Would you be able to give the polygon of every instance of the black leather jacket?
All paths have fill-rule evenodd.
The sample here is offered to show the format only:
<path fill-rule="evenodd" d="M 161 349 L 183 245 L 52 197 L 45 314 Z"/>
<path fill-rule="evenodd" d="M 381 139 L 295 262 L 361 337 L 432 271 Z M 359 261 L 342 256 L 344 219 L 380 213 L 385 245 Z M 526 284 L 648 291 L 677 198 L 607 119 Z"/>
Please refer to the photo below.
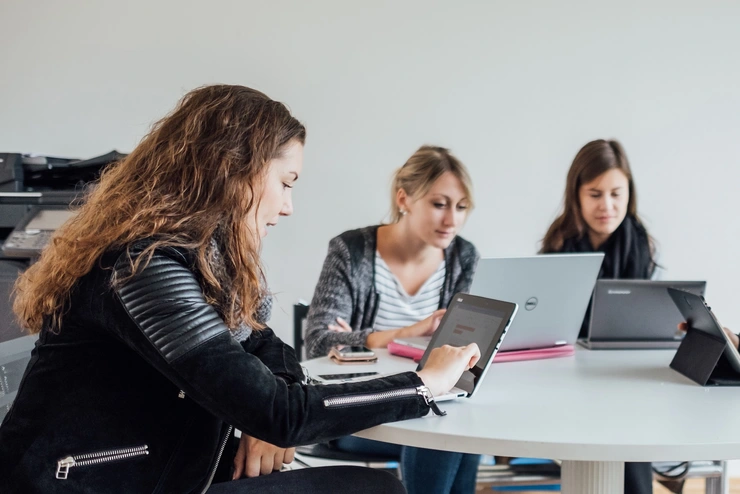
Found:
<path fill-rule="evenodd" d="M 80 279 L 71 294 L 71 302 L 58 334 L 42 330 L 12 408 L 0 427 L 0 493 L 111 493 L 199 493 L 207 489 L 220 462 L 233 462 L 222 453 L 233 427 L 283 448 L 329 439 L 387 422 L 425 416 L 430 408 L 418 389 L 423 384 L 415 373 L 410 372 L 366 382 L 335 385 L 306 385 L 293 350 L 267 329 L 255 333 L 241 345 L 234 339 L 214 308 L 205 301 L 187 252 L 170 249 L 158 249 L 148 266 L 119 289 L 110 288 L 112 271 L 127 272 L 126 253 L 107 253 L 90 273 Z"/>

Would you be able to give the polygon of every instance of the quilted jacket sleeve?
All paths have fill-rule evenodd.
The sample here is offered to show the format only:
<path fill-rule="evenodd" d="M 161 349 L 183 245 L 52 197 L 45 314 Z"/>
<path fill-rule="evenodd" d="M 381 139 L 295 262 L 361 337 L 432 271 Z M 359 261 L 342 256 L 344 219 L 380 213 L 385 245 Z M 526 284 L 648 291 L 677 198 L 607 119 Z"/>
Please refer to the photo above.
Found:
<path fill-rule="evenodd" d="M 422 383 L 415 373 L 409 372 L 363 382 L 331 385 L 306 385 L 277 378 L 262 361 L 232 338 L 228 329 L 214 308 L 206 302 L 196 278 L 182 255 L 172 249 L 163 249 L 155 252 L 148 265 L 113 291 L 131 320 L 121 322 L 117 330 L 124 342 L 200 405 L 222 419 L 250 435 L 282 447 L 311 443 L 345 435 L 386 422 L 425 416 L 430 409 L 424 398 L 415 392 Z M 126 275 L 128 267 L 127 257 L 122 254 L 115 266 L 117 274 Z"/>
<path fill-rule="evenodd" d="M 262 330 L 256 331 L 252 331 L 251 335 L 244 341 L 240 343 L 246 352 L 256 356 L 262 363 L 268 367 L 273 374 L 289 382 L 300 382 L 304 380 L 303 371 L 293 348 L 286 344 L 268 327 Z"/>

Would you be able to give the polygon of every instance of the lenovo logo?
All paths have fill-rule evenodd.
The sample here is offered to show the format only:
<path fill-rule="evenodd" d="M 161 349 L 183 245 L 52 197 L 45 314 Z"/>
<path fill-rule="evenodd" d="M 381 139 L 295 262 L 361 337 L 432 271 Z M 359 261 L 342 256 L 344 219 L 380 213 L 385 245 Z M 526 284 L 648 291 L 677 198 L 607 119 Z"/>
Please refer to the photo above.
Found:
<path fill-rule="evenodd" d="M 609 295 L 627 295 L 631 294 L 631 290 L 623 290 L 613 289 L 609 289 L 608 292 Z"/>

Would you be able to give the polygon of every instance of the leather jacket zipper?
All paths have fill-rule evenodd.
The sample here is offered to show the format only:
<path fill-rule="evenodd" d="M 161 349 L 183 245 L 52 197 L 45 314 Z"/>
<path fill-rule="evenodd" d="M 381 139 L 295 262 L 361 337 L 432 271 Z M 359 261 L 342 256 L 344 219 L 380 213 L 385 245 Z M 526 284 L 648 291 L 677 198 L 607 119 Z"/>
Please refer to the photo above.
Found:
<path fill-rule="evenodd" d="M 380 403 L 397 399 L 418 396 L 422 396 L 427 404 L 435 414 L 441 416 L 446 415 L 446 412 L 441 411 L 437 405 L 431 392 L 428 387 L 423 385 L 413 388 L 407 388 L 363 394 L 339 396 L 324 399 L 324 404 L 325 408 L 338 408 L 365 405 Z"/>
<path fill-rule="evenodd" d="M 208 481 L 202 493 L 205 493 L 210 487 L 218 467 L 221 458 L 227 442 L 229 439 L 233 430 L 233 426 L 228 426 L 227 432 L 222 441 L 215 463 L 209 476 Z"/>
<path fill-rule="evenodd" d="M 143 446 L 128 448 L 109 450 L 85 454 L 70 456 L 58 460 L 57 464 L 56 479 L 67 479 L 70 468 L 92 465 L 98 465 L 118 460 L 147 455 L 149 454 L 148 445 Z"/>

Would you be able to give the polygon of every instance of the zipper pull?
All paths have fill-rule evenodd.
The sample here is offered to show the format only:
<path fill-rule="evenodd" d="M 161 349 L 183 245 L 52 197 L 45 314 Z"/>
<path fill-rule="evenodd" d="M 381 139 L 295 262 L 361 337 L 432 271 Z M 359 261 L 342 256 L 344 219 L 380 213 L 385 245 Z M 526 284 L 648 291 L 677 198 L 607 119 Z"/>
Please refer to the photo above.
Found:
<path fill-rule="evenodd" d="M 76 462 L 72 456 L 68 456 L 68 457 L 58 460 L 58 464 L 56 474 L 56 479 L 67 479 L 68 474 L 70 467 L 74 466 Z"/>
<path fill-rule="evenodd" d="M 430 407 L 434 414 L 439 416 L 443 416 L 447 415 L 447 412 L 441 410 L 436 403 L 433 395 L 427 386 L 422 385 L 416 388 L 417 394 L 423 397 L 426 404 Z"/>

